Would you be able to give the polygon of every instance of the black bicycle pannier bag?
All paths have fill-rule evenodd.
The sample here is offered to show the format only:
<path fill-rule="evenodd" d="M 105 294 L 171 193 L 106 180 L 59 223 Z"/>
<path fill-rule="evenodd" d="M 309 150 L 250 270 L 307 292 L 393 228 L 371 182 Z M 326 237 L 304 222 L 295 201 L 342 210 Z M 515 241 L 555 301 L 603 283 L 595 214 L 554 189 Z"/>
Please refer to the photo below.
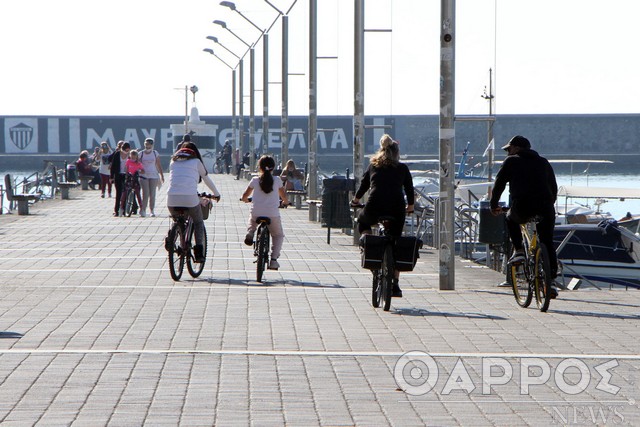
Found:
<path fill-rule="evenodd" d="M 361 264 L 364 269 L 376 270 L 381 268 L 386 244 L 387 238 L 383 236 L 379 236 L 370 234 L 366 234 L 361 237 Z"/>
<path fill-rule="evenodd" d="M 410 236 L 396 238 L 396 243 L 394 249 L 395 268 L 399 271 L 413 271 L 419 257 L 419 249 L 422 248 L 423 242 L 418 238 Z"/>

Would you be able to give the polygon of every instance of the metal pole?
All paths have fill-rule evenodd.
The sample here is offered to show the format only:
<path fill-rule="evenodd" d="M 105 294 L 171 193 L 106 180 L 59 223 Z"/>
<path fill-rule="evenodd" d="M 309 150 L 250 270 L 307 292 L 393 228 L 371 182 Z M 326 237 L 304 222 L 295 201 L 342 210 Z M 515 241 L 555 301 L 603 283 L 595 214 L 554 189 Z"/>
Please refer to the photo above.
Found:
<path fill-rule="evenodd" d="M 354 104 L 353 127 L 354 131 L 353 156 L 353 172 L 356 188 L 358 188 L 364 172 L 364 134 L 365 130 L 364 125 L 364 29 L 364 0 L 355 0 L 354 23 Z M 356 229 L 354 230 L 353 237 L 353 243 L 357 244 L 360 236 Z"/>
<path fill-rule="evenodd" d="M 317 114 L 316 105 L 317 69 L 317 0 L 309 0 L 309 117 L 308 129 L 309 135 L 308 164 L 308 175 L 309 185 L 307 191 L 309 199 L 313 200 L 317 199 Z M 309 221 L 317 221 L 317 206 L 314 204 L 309 206 Z"/>
<path fill-rule="evenodd" d="M 354 114 L 353 118 L 354 132 L 353 161 L 353 170 L 357 188 L 364 171 L 364 0 L 355 0 L 354 45 Z"/>
<path fill-rule="evenodd" d="M 185 117 L 184 122 L 185 130 L 185 134 L 189 133 L 188 126 L 188 87 L 189 86 L 185 85 Z"/>
<path fill-rule="evenodd" d="M 254 46 L 250 50 L 250 107 L 249 130 L 249 149 L 251 158 L 250 159 L 250 170 L 252 173 L 255 169 L 255 98 L 255 55 Z"/>
<path fill-rule="evenodd" d="M 455 109 L 455 0 L 441 0 L 440 68 L 440 102 L 439 135 L 440 185 L 440 191 L 439 204 L 440 208 L 438 225 L 439 229 L 439 284 L 440 290 L 455 290 L 455 253 L 454 230 L 454 187 L 455 165 L 454 157 L 455 139 L 455 127 L 454 123 Z"/>
<path fill-rule="evenodd" d="M 492 68 L 489 71 L 490 80 L 489 85 L 489 95 L 488 99 L 489 103 L 489 116 L 491 117 L 493 114 L 493 98 L 494 98 L 492 90 Z M 492 172 L 494 152 L 494 148 L 490 146 L 488 152 L 488 181 L 492 181 Z M 493 129 L 494 121 L 488 121 L 488 143 L 490 144 L 494 137 L 493 134 Z"/>
<path fill-rule="evenodd" d="M 281 133 L 281 155 L 282 159 L 281 163 L 283 168 L 288 160 L 288 16 L 283 16 L 282 20 L 282 99 Z"/>
<path fill-rule="evenodd" d="M 244 85 L 243 58 L 239 62 L 239 95 L 238 93 L 239 101 L 239 118 L 238 129 L 239 145 L 241 149 L 241 154 L 243 157 L 247 150 L 244 141 Z"/>
<path fill-rule="evenodd" d="M 233 145 L 235 148 L 239 148 L 237 136 L 236 123 L 237 114 L 236 113 L 236 101 L 237 103 L 236 94 L 236 69 L 232 69 L 232 127 Z"/>
<path fill-rule="evenodd" d="M 262 144 L 262 154 L 266 154 L 268 150 L 269 134 L 269 113 L 268 109 L 269 95 L 268 63 L 268 34 L 265 32 L 263 36 L 263 121 Z"/>

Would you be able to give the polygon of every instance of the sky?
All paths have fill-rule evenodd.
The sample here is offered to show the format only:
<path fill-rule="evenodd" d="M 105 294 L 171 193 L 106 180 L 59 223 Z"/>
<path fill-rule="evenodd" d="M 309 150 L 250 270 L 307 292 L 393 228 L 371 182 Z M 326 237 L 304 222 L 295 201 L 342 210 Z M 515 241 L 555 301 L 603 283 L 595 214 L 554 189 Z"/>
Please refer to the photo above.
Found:
<path fill-rule="evenodd" d="M 228 31 L 212 23 L 215 19 L 227 22 L 227 27 L 251 45 L 255 42 L 255 115 L 262 115 L 263 42 L 257 29 L 250 25 L 240 14 L 220 5 L 218 0 L 7 0 L 0 2 L 0 115 L 29 115 L 180 116 L 193 105 L 193 96 L 183 88 L 197 85 L 196 104 L 201 116 L 231 116 L 231 68 L 202 49 L 211 47 L 221 59 L 235 68 L 238 59 L 205 37 L 212 35 L 240 57 L 248 49 Z M 489 106 L 482 96 L 489 85 L 489 69 L 493 69 L 494 111 L 499 114 L 564 114 L 639 113 L 640 85 L 640 56 L 636 50 L 640 37 L 640 0 L 456 0 L 456 114 L 487 114 Z M 439 0 L 365 0 L 365 67 L 365 115 L 439 114 Z M 353 115 L 353 24 L 354 2 L 346 0 L 318 0 L 318 61 L 318 115 Z M 270 0 L 278 9 L 289 12 L 289 115 L 308 115 L 308 0 Z M 268 28 L 276 21 L 269 33 L 269 110 L 272 117 L 281 115 L 281 33 L 278 13 L 263 0 L 236 0 L 236 8 L 261 28 Z M 244 114 L 249 115 L 249 59 L 246 54 Z"/>

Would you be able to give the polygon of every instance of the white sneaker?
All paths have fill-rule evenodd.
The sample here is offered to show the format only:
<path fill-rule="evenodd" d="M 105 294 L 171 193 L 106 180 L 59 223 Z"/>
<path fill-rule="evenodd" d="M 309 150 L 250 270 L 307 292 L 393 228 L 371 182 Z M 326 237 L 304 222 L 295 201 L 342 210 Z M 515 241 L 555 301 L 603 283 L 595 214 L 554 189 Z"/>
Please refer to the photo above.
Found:
<path fill-rule="evenodd" d="M 280 266 L 277 260 L 275 259 L 271 259 L 271 260 L 268 267 L 269 270 L 278 270 Z"/>
<path fill-rule="evenodd" d="M 156 216 L 154 212 L 152 210 L 150 213 L 150 217 L 155 217 Z"/>
<path fill-rule="evenodd" d="M 140 213 L 140 217 L 146 217 L 146 213 L 145 210 L 141 210 Z"/>

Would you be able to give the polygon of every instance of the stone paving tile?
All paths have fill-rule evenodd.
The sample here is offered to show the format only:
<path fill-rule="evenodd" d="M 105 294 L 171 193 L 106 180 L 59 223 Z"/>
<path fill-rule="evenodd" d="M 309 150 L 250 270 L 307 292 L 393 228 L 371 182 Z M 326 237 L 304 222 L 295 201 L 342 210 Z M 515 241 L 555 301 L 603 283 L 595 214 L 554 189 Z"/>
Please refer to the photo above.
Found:
<path fill-rule="evenodd" d="M 352 245 L 352 237 L 332 229 L 330 246 L 326 242 L 326 229 L 308 221 L 308 211 L 289 209 L 282 212 L 286 235 L 280 271 L 267 271 L 265 283 L 256 283 L 252 250 L 242 244 L 249 206 L 236 202 L 246 184 L 224 176 L 213 176 L 224 197 L 206 221 L 209 245 L 207 266 L 201 277 L 174 282 L 169 276 L 162 241 L 170 223 L 165 209 L 157 209 L 158 218 L 112 218 L 112 200 L 99 198 L 98 192 L 72 190 L 72 200 L 37 203 L 28 217 L 0 215 L 0 323 L 4 331 L 24 334 L 20 339 L 0 338 L 0 424 L 7 425 L 392 425 L 549 425 L 640 424 L 640 343 L 636 326 L 640 318 L 640 300 L 636 291 L 563 292 L 547 314 L 516 307 L 509 290 L 495 286 L 503 280 L 500 274 L 466 261 L 456 260 L 456 291 L 439 291 L 437 251 L 425 247 L 415 271 L 401 276 L 405 298 L 394 300 L 392 310 L 386 313 L 370 307 L 370 273 L 359 268 L 359 250 Z M 411 350 L 429 353 L 438 367 L 437 385 L 431 391 L 413 396 L 401 390 L 394 372 L 401 355 Z M 588 366 L 590 381 L 584 392 L 573 396 L 560 389 L 554 376 L 561 361 L 571 355 Z M 490 394 L 482 395 L 483 355 L 500 358 L 513 367 L 513 378 L 505 385 L 494 385 Z M 521 363 L 536 357 L 549 365 L 550 380 L 521 396 Z M 596 388 L 601 376 L 595 368 L 612 359 L 620 364 L 611 369 L 611 383 L 621 388 L 615 394 Z M 399 378 L 420 383 L 427 373 L 410 367 Z M 581 377 L 573 366 L 561 378 L 577 383 Z M 476 388 L 469 392 L 459 389 L 470 378 Z M 164 206 L 164 194 L 159 194 L 158 206 Z"/>

